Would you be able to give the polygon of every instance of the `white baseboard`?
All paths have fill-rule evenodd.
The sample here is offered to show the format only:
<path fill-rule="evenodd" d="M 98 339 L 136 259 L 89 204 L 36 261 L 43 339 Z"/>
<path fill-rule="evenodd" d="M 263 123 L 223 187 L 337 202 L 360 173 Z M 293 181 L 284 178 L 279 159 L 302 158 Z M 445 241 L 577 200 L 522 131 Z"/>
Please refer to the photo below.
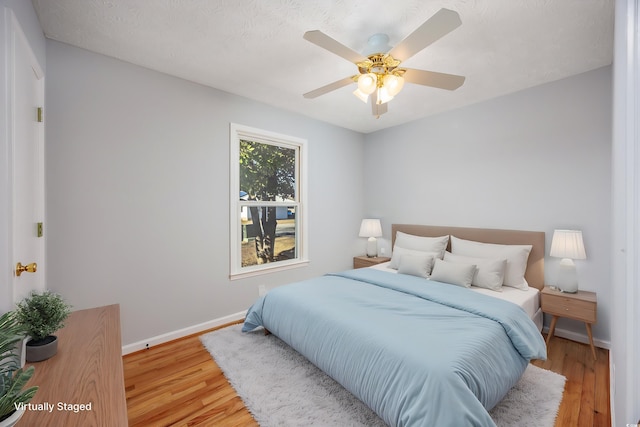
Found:
<path fill-rule="evenodd" d="M 564 329 L 556 328 L 553 336 L 558 336 L 564 338 L 574 341 L 580 342 L 585 344 L 589 344 L 589 340 L 587 335 Z M 610 350 L 612 344 L 608 341 L 605 341 L 594 338 L 594 346 L 605 349 Z M 543 332 L 548 333 L 549 327 L 544 325 Z"/>
<path fill-rule="evenodd" d="M 240 312 L 199 324 L 153 337 L 149 338 L 145 340 L 126 345 L 122 347 L 122 356 L 131 353 L 174 340 L 193 334 L 200 332 L 229 323 L 244 319 L 246 315 L 247 311 Z"/>

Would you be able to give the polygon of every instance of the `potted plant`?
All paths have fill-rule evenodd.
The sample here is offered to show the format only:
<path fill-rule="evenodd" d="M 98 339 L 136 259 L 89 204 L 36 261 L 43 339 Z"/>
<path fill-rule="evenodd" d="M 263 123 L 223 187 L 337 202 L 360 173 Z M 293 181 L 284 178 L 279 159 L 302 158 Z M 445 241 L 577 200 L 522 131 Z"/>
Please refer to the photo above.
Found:
<path fill-rule="evenodd" d="M 0 316 L 0 427 L 13 426 L 24 413 L 25 409 L 19 406 L 30 402 L 39 387 L 34 386 L 24 390 L 27 381 L 32 377 L 35 368 L 32 366 L 25 370 L 21 368 L 19 355 L 17 351 L 18 345 L 24 338 L 24 329 L 18 321 L 14 312 L 10 311 Z"/>
<path fill-rule="evenodd" d="M 60 295 L 47 291 L 40 293 L 36 292 L 32 292 L 30 296 L 24 299 L 17 304 L 16 315 L 19 323 L 23 325 L 31 339 L 26 343 L 26 360 L 30 362 L 35 362 L 45 360 L 53 356 L 57 353 L 57 346 L 58 342 L 57 338 L 53 333 L 63 327 L 64 323 L 70 312 L 70 307 L 63 299 Z"/>

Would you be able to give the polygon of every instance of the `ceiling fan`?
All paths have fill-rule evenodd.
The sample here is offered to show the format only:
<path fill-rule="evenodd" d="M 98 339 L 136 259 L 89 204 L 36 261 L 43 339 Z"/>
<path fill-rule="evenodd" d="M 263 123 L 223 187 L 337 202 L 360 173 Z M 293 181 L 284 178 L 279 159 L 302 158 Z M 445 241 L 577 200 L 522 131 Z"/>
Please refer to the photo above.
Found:
<path fill-rule="evenodd" d="M 347 47 L 318 30 L 308 31 L 304 34 L 303 38 L 355 64 L 358 68 L 359 74 L 344 78 L 304 94 L 305 98 L 312 99 L 355 82 L 359 86 L 353 93 L 366 104 L 371 96 L 372 114 L 377 117 L 387 112 L 387 102 L 400 92 L 406 82 L 450 90 L 455 90 L 464 83 L 465 77 L 456 75 L 408 68 L 399 68 L 400 64 L 442 37 L 459 27 L 462 23 L 457 12 L 442 8 L 392 49 L 387 46 L 388 36 L 377 33 L 369 39 L 371 54 L 363 55 Z"/>

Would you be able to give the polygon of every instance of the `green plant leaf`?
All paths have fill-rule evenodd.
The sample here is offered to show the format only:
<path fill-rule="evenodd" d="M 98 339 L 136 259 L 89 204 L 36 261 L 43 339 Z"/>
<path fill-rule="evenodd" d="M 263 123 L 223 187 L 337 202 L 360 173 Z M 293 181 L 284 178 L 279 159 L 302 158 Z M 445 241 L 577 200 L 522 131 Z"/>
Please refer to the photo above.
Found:
<path fill-rule="evenodd" d="M 6 417 L 14 411 L 17 404 L 30 402 L 39 387 L 35 386 L 24 390 L 23 389 L 33 374 L 36 369 L 32 366 L 24 370 L 20 368 L 20 361 L 17 352 L 17 345 L 24 339 L 25 333 L 24 326 L 18 322 L 18 318 L 15 312 L 9 312 L 0 316 L 0 420 Z"/>

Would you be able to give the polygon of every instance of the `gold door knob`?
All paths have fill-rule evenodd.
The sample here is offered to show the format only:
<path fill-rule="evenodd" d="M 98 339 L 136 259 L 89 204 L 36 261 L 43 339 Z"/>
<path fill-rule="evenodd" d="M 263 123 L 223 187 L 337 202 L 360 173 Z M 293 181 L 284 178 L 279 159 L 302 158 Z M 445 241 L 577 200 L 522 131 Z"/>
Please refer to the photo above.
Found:
<path fill-rule="evenodd" d="M 37 264 L 35 263 L 31 263 L 25 266 L 23 266 L 19 261 L 16 266 L 16 268 L 15 272 L 18 277 L 24 272 L 35 273 L 37 270 Z"/>

